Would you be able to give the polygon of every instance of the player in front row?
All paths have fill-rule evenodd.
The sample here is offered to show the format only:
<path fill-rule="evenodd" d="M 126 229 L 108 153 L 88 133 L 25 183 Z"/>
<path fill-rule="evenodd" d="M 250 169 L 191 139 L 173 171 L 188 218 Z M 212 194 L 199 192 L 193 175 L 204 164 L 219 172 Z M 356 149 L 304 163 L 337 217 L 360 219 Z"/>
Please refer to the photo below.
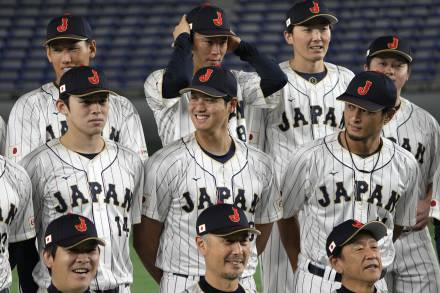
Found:
<path fill-rule="evenodd" d="M 5 155 L 16 162 L 20 161 L 24 156 L 51 139 L 58 138 L 66 133 L 68 127 L 65 115 L 59 112 L 56 106 L 59 95 L 60 78 L 66 70 L 77 66 L 84 65 L 88 66 L 97 53 L 97 47 L 91 27 L 84 17 L 72 15 L 63 15 L 50 20 L 47 26 L 47 34 L 44 44 L 47 57 L 53 68 L 55 75 L 55 80 L 46 84 L 20 97 L 13 106 L 8 121 L 8 126 Z M 145 160 L 148 156 L 144 135 L 139 115 L 133 104 L 126 98 L 111 92 L 109 99 L 109 112 L 108 121 L 103 129 L 103 137 L 118 142 L 136 152 Z"/>
<path fill-rule="evenodd" d="M 415 224 L 416 216 L 416 203 L 420 188 L 420 172 L 415 159 L 410 153 L 390 140 L 381 137 L 382 127 L 391 120 L 395 112 L 396 89 L 392 80 L 382 73 L 367 71 L 356 75 L 344 93 L 337 99 L 345 102 L 344 116 L 345 130 L 325 137 L 299 148 L 291 158 L 281 184 L 284 209 L 283 218 L 280 222 L 280 234 L 294 270 L 297 292 L 329 292 L 340 287 L 341 276 L 328 265 L 326 250 L 324 246 L 325 240 L 335 226 L 351 218 L 365 223 L 374 220 L 382 221 L 388 228 L 389 234 L 384 240 L 382 251 L 382 260 L 385 266 L 390 265 L 394 257 L 394 247 L 392 241 L 398 238 L 404 226 L 411 226 Z M 301 209 L 304 215 L 300 228 L 296 216 Z M 387 287 L 383 278 L 378 285 L 382 291 Z"/>
<path fill-rule="evenodd" d="M 95 223 L 99 237 L 105 240 L 106 244 L 101 253 L 98 275 L 92 282 L 91 289 L 96 291 L 105 290 L 117 290 L 114 292 L 130 292 L 129 286 L 132 282 L 132 266 L 129 253 L 129 238 L 132 225 L 140 222 L 140 215 L 143 192 L 144 173 L 142 162 L 138 154 L 110 140 L 103 138 L 101 134 L 106 124 L 109 110 L 109 98 L 110 92 L 105 77 L 99 70 L 86 66 L 71 68 L 60 79 L 60 98 L 56 102 L 57 110 L 65 116 L 69 127 L 66 133 L 58 139 L 54 139 L 39 147 L 29 154 L 20 162 L 28 172 L 32 182 L 34 207 L 36 218 L 35 222 L 40 253 L 44 245 L 44 233 L 50 221 L 65 214 L 74 213 L 87 217 Z M 39 292 L 44 292 L 50 284 L 50 275 L 41 260 L 33 271 L 34 278 L 40 287 Z"/>
<path fill-rule="evenodd" d="M 393 292 L 440 292 L 440 269 L 427 226 L 431 202 L 433 177 L 440 164 L 440 154 L 438 150 L 440 142 L 440 128 L 438 123 L 431 114 L 401 96 L 402 89 L 410 76 L 412 56 L 409 44 L 397 36 L 390 35 L 377 38 L 370 44 L 367 54 L 365 69 L 384 73 L 393 80 L 397 90 L 396 113 L 389 123 L 383 127 L 382 136 L 387 137 L 413 154 L 418 163 L 421 173 L 420 192 L 417 207 L 417 222 L 415 226 L 405 228 L 400 238 L 395 242 L 396 256 L 392 267 L 388 268 L 387 281 L 388 289 Z"/>
<path fill-rule="evenodd" d="M 189 94 L 178 92 L 189 84 L 193 76 L 200 68 L 210 66 L 217 66 L 221 64 L 226 53 L 231 52 L 250 64 L 257 72 L 232 71 L 237 81 L 237 98 L 239 102 L 230 121 L 229 128 L 232 135 L 246 142 L 245 117 L 244 111 L 248 106 L 259 107 L 271 107 L 277 103 L 277 97 L 271 95 L 281 89 L 286 83 L 286 77 L 277 64 L 259 51 L 252 45 L 242 40 L 231 31 L 227 16 L 221 8 L 207 4 L 202 4 L 191 10 L 188 14 L 183 16 L 173 33 L 174 41 L 174 51 L 166 69 L 157 70 L 149 75 L 145 82 L 144 87 L 147 102 L 154 114 L 160 137 L 164 146 L 193 132 L 195 128 L 191 121 L 188 106 L 190 102 Z"/>
<path fill-rule="evenodd" d="M 161 292 L 181 292 L 196 283 L 205 273 L 204 263 L 194 241 L 196 220 L 198 215 L 209 206 L 221 203 L 229 203 L 243 210 L 250 221 L 262 234 L 251 241 L 252 250 L 249 264 L 243 274 L 240 283 L 246 289 L 252 292 L 256 291 L 255 283 L 253 279 L 257 264 L 257 254 L 263 251 L 273 223 L 281 218 L 280 199 L 275 172 L 268 156 L 262 152 L 231 136 L 228 131 L 228 121 L 237 104 L 237 83 L 233 74 L 228 70 L 215 66 L 198 69 L 189 88 L 183 89 L 182 93 L 191 92 L 188 111 L 194 124 L 196 131 L 165 147 L 148 160 L 146 166 L 147 178 L 146 182 L 147 190 L 142 215 L 142 224 L 135 227 L 134 238 L 134 245 L 145 267 L 160 285 Z"/>
<path fill-rule="evenodd" d="M 323 61 L 330 45 L 333 26 L 338 22 L 337 17 L 327 9 L 323 1 L 298 1 L 287 11 L 284 25 L 284 36 L 287 44 L 291 46 L 293 55 L 291 59 L 280 64 L 281 68 L 288 77 L 288 83 L 281 91 L 281 100 L 277 107 L 273 109 L 263 110 L 263 117 L 259 118 L 259 110 L 252 111 L 250 134 L 254 138 L 249 142 L 258 145 L 273 158 L 278 180 L 285 171 L 287 162 L 286 157 L 297 148 L 304 144 L 338 131 L 342 120 L 343 102 L 336 101 L 336 97 L 343 93 L 354 75 L 351 71 L 344 67 Z M 261 257 L 264 292 L 269 293 L 276 292 L 280 293 L 285 292 L 293 293 L 293 285 L 292 271 L 285 251 L 280 241 L 277 226 L 275 226 L 270 237 L 266 248 Z"/>

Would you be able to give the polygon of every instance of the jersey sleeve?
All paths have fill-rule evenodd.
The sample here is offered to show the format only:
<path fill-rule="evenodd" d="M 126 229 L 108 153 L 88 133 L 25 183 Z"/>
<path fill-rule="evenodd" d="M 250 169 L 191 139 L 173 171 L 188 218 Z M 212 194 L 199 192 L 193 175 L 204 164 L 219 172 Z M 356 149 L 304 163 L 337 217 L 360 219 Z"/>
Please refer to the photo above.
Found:
<path fill-rule="evenodd" d="M 122 145 L 132 150 L 138 154 L 143 161 L 148 158 L 148 153 L 143 129 L 141 121 L 138 112 L 134 106 L 130 101 L 126 100 L 125 106 L 125 110 L 124 121 L 122 122 L 121 133 L 121 137 L 119 141 Z"/>
<path fill-rule="evenodd" d="M 432 126 L 431 135 L 432 137 L 430 146 L 432 156 L 429 169 L 427 181 L 428 184 L 433 183 L 435 173 L 439 169 L 440 163 L 440 152 L 438 151 L 440 146 L 440 127 L 438 123 L 434 118 L 430 116 L 432 120 Z"/>
<path fill-rule="evenodd" d="M 438 168 L 435 173 L 433 179 L 432 196 L 430 212 L 429 216 L 434 218 L 440 221 L 440 168 Z"/>
<path fill-rule="evenodd" d="M 0 115 L 0 155 L 4 155 L 5 153 L 6 133 L 6 126 L 4 121 Z"/>
<path fill-rule="evenodd" d="M 255 212 L 255 224 L 261 224 L 272 223 L 282 218 L 282 208 L 280 192 L 273 165 L 269 159 L 265 163 L 265 168 L 266 172 L 263 175 L 264 189 L 263 189 L 260 203 L 257 206 Z"/>
<path fill-rule="evenodd" d="M 16 167 L 22 170 L 15 170 L 16 174 L 14 174 L 15 183 L 17 187 L 17 190 L 19 198 L 19 204 L 17 208 L 17 212 L 14 219 L 11 224 L 9 231 L 10 231 L 9 240 L 12 243 L 26 240 L 35 237 L 34 212 L 32 198 L 32 189 L 31 182 L 29 177 L 23 169 L 19 166 Z"/>
<path fill-rule="evenodd" d="M 170 164 L 166 154 L 162 152 L 156 154 L 145 163 L 145 178 L 146 176 L 145 184 L 146 186 L 145 199 L 142 210 L 142 215 L 160 222 L 165 222 L 173 197 L 173 184 L 178 178 L 178 174 L 174 174 L 175 170 L 180 169 L 176 166 L 180 163 L 177 160 Z"/>
<path fill-rule="evenodd" d="M 421 173 L 416 161 L 414 159 L 414 166 L 411 166 L 408 171 L 409 173 L 408 179 L 406 183 L 407 188 L 404 194 L 402 194 L 397 203 L 395 208 L 394 223 L 395 225 L 404 226 L 412 226 L 416 224 L 417 203 L 420 196 L 426 193 L 421 191 L 422 182 Z"/>
<path fill-rule="evenodd" d="M 144 170 L 142 162 L 139 158 L 135 157 L 133 164 L 135 167 L 135 183 L 133 193 L 133 199 L 131 209 L 131 214 L 132 224 L 137 224 L 141 222 L 142 203 L 144 196 L 144 189 L 145 185 L 144 182 L 145 178 L 144 174 Z"/>
<path fill-rule="evenodd" d="M 283 218 L 287 219 L 297 215 L 302 208 L 306 200 L 310 195 L 310 188 L 311 184 L 309 175 L 310 171 L 309 161 L 310 159 L 307 153 L 307 149 L 301 148 L 300 147 L 289 162 L 285 172 L 282 177 L 281 182 L 281 191 L 283 206 Z"/>
<path fill-rule="evenodd" d="M 42 135 L 40 129 L 40 117 L 42 112 L 36 103 L 34 103 L 31 95 L 27 96 L 23 96 L 17 100 L 12 109 L 9 116 L 6 137 L 5 155 L 14 162 L 18 162 L 26 155 L 39 146 L 45 143 L 45 139 Z"/>

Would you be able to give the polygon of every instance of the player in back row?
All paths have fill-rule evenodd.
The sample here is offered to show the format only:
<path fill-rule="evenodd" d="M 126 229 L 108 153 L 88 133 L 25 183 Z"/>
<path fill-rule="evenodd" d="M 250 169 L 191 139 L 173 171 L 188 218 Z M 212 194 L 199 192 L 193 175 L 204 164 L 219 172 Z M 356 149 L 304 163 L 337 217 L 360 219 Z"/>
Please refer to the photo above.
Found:
<path fill-rule="evenodd" d="M 129 238 L 132 225 L 140 222 L 140 213 L 143 194 L 144 171 L 141 159 L 137 153 L 102 136 L 102 131 L 106 124 L 110 108 L 109 95 L 114 92 L 109 90 L 105 77 L 98 69 L 85 66 L 69 69 L 60 79 L 60 97 L 56 102 L 57 110 L 67 118 L 68 129 L 64 135 L 37 148 L 20 161 L 30 176 L 32 184 L 35 215 L 35 223 L 40 254 L 44 246 L 44 235 L 47 225 L 54 219 L 69 213 L 75 213 L 88 218 L 95 223 L 99 238 L 104 239 L 107 245 L 101 251 L 98 272 L 91 285 L 91 290 L 110 292 L 129 292 L 132 281 L 132 266 L 129 253 Z M 50 275 L 41 260 L 36 266 L 33 273 L 35 281 L 39 284 L 39 292 L 44 292 L 50 284 Z"/>
<path fill-rule="evenodd" d="M 188 85 L 196 71 L 203 67 L 221 65 L 226 52 L 232 52 L 242 60 L 247 62 L 257 71 L 252 73 L 233 70 L 237 83 L 237 96 L 239 103 L 230 121 L 229 128 L 232 135 L 246 141 L 245 109 L 249 106 L 258 107 L 271 107 L 277 103 L 277 97 L 271 95 L 281 89 L 286 83 L 286 77 L 276 63 L 260 52 L 252 45 L 242 40 L 231 31 L 227 16 L 221 8 L 207 4 L 203 4 L 191 10 L 188 14 L 183 16 L 173 33 L 174 41 L 174 51 L 166 69 L 157 70 L 149 75 L 145 82 L 144 87 L 147 102 L 154 114 L 160 137 L 164 146 L 196 130 L 191 121 L 188 106 L 191 97 L 186 93 L 182 94 L 178 92 Z"/>
<path fill-rule="evenodd" d="M 396 112 L 392 120 L 383 127 L 382 136 L 387 137 L 413 154 L 421 170 L 420 194 L 417 206 L 417 222 L 414 226 L 406 227 L 399 239 L 395 242 L 396 256 L 392 267 L 388 269 L 387 281 L 389 290 L 393 292 L 440 292 L 440 269 L 427 226 L 432 197 L 433 177 L 439 166 L 440 153 L 438 151 L 440 140 L 440 127 L 434 117 L 423 109 L 401 96 L 401 92 L 410 75 L 411 70 L 412 56 L 409 44 L 404 40 L 395 35 L 378 37 L 370 44 L 367 55 L 365 70 L 372 70 L 384 73 L 392 79 L 397 89 Z"/>
<path fill-rule="evenodd" d="M 178 140 L 158 151 L 147 162 L 146 198 L 143 208 L 141 225 L 135 226 L 134 239 L 134 246 L 144 265 L 160 285 L 160 291 L 169 293 L 182 292 L 197 282 L 206 273 L 203 258 L 198 251 L 194 239 L 196 235 L 196 219 L 201 212 L 210 206 L 221 203 L 229 203 L 244 211 L 249 220 L 262 234 L 251 240 L 252 250 L 249 263 L 240 280 L 242 287 L 252 292 L 256 292 L 256 286 L 253 278 L 257 265 L 257 255 L 263 251 L 273 223 L 281 218 L 280 198 L 274 168 L 268 156 L 229 134 L 228 129 L 230 114 L 234 112 L 237 102 L 237 81 L 231 72 L 221 67 L 205 67 L 197 71 L 190 86 L 180 92 L 191 92 L 188 111 L 196 131 Z"/>
<path fill-rule="evenodd" d="M 5 153 L 5 149 L 6 131 L 6 125 L 4 121 L 0 115 L 0 155 L 4 155 Z"/>
<path fill-rule="evenodd" d="M 63 15 L 50 20 L 47 26 L 47 33 L 44 45 L 48 61 L 52 64 L 56 79 L 20 97 L 13 106 L 9 117 L 5 155 L 17 163 L 27 154 L 49 140 L 59 137 L 67 132 L 67 124 L 65 116 L 57 110 L 56 103 L 59 97 L 59 82 L 62 75 L 68 69 L 81 65 L 89 65 L 91 61 L 97 54 L 97 47 L 91 27 L 85 18 L 72 15 Z M 142 159 L 146 159 L 148 155 L 140 117 L 131 102 L 127 98 L 111 93 L 109 101 L 109 114 L 108 121 L 103 130 L 103 136 L 128 147 L 139 154 Z"/>

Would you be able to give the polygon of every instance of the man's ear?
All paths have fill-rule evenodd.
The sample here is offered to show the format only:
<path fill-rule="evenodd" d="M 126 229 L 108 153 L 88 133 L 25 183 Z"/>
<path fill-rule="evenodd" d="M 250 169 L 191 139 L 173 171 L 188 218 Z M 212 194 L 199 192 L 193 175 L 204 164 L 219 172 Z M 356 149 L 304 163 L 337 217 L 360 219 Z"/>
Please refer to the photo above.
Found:
<path fill-rule="evenodd" d="M 396 112 L 396 108 L 393 107 L 393 108 L 387 111 L 385 115 L 384 125 L 391 121 Z"/>
<path fill-rule="evenodd" d="M 67 114 L 68 108 L 66 102 L 59 98 L 56 102 L 56 107 L 58 111 L 59 112 L 65 115 Z"/>
<path fill-rule="evenodd" d="M 89 44 L 87 45 L 89 45 L 90 53 L 90 57 L 91 59 L 95 58 L 97 50 L 96 42 L 95 40 L 91 40 Z"/>
<path fill-rule="evenodd" d="M 292 45 L 293 45 L 293 30 L 292 28 L 292 32 L 290 32 L 284 31 L 284 38 L 287 44 Z"/>
<path fill-rule="evenodd" d="M 237 98 L 233 98 L 231 101 L 231 109 L 230 113 L 233 113 L 237 107 L 238 103 L 238 102 Z"/>
<path fill-rule="evenodd" d="M 197 247 L 201 254 L 204 256 L 206 255 L 207 248 L 207 244 L 205 240 L 202 237 L 198 236 L 197 235 L 195 239 Z"/>
<path fill-rule="evenodd" d="M 52 255 L 47 251 L 43 251 L 42 256 L 43 256 L 42 258 L 44 263 L 48 268 L 52 268 L 54 260 Z"/>
<path fill-rule="evenodd" d="M 338 273 L 342 274 L 343 272 L 343 268 L 341 259 L 333 256 L 331 256 L 329 260 L 330 260 L 330 264 Z"/>

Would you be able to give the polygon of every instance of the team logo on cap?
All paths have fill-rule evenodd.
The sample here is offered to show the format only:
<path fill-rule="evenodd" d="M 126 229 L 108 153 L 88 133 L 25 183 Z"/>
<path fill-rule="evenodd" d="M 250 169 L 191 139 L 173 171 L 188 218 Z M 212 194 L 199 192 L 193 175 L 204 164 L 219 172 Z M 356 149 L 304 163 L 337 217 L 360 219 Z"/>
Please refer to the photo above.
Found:
<path fill-rule="evenodd" d="M 57 31 L 61 33 L 66 31 L 68 27 L 68 18 L 66 17 L 62 17 L 61 22 L 61 24 L 56 27 Z"/>
<path fill-rule="evenodd" d="M 363 227 L 364 226 L 363 223 L 357 220 L 356 219 L 352 225 L 354 227 L 359 229 Z"/>
<path fill-rule="evenodd" d="M 314 1 L 313 2 L 313 7 L 311 7 L 309 8 L 310 12 L 316 14 L 320 12 L 319 3 L 318 3 Z"/>
<path fill-rule="evenodd" d="M 200 234 L 206 231 L 206 225 L 205 224 L 201 224 L 200 226 L 199 224 L 198 231 L 199 229 L 199 234 Z"/>
<path fill-rule="evenodd" d="M 75 229 L 80 232 L 84 232 L 87 231 L 87 226 L 84 218 L 83 217 L 79 217 L 80 223 L 75 225 Z"/>
<path fill-rule="evenodd" d="M 64 93 L 66 91 L 66 87 L 65 84 L 63 85 L 61 85 L 59 89 L 60 93 Z"/>
<path fill-rule="evenodd" d="M 397 37 L 393 37 L 393 41 L 389 43 L 387 43 L 387 47 L 390 49 L 396 49 L 398 47 L 399 39 Z"/>
<path fill-rule="evenodd" d="M 214 18 L 213 21 L 214 25 L 219 26 L 221 26 L 223 24 L 222 13 L 219 11 L 217 11 L 217 18 Z"/>
<path fill-rule="evenodd" d="M 88 79 L 91 84 L 95 84 L 95 85 L 99 83 L 99 76 L 97 71 L 93 69 L 92 70 L 93 76 L 89 77 L 88 78 Z"/>
<path fill-rule="evenodd" d="M 45 239 L 45 243 L 46 245 L 52 242 L 52 238 L 51 234 L 50 234 L 46 236 Z"/>
<path fill-rule="evenodd" d="M 240 220 L 240 216 L 238 212 L 237 208 L 233 207 L 232 209 L 233 211 L 233 215 L 229 215 L 229 219 L 233 222 L 239 222 Z"/>
<path fill-rule="evenodd" d="M 372 82 L 368 80 L 367 80 L 364 86 L 362 87 L 358 87 L 357 91 L 359 95 L 366 95 L 368 92 L 372 84 Z"/>
<path fill-rule="evenodd" d="M 334 241 L 332 241 L 332 242 L 329 246 L 328 248 L 331 253 L 333 253 L 333 252 L 336 247 L 336 245 Z"/>
<path fill-rule="evenodd" d="M 205 74 L 204 74 L 200 76 L 199 75 L 199 80 L 202 82 L 207 82 L 210 78 L 213 72 L 213 70 L 209 68 L 208 68 Z"/>

